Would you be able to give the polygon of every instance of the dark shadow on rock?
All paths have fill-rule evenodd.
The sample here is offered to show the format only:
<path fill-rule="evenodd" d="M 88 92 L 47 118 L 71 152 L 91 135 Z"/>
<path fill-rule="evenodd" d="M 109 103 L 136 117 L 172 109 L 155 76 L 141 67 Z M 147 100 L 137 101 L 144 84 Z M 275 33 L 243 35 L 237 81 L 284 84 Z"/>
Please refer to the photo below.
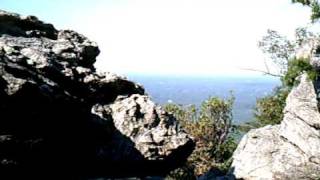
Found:
<path fill-rule="evenodd" d="M 318 111 L 320 111 L 320 103 L 319 105 L 320 99 L 320 81 L 318 76 L 317 79 L 313 82 L 314 84 L 314 89 L 316 93 L 317 97 L 318 105 L 317 103 L 318 107 Z M 318 71 L 320 71 L 319 69 Z"/>
<path fill-rule="evenodd" d="M 82 35 L 70 30 L 57 30 L 50 24 L 42 22 L 33 16 L 23 17 L 17 14 L 0 10 L 0 162 L 0 179 L 83 179 L 105 177 L 142 177 L 154 175 L 163 175 L 183 162 L 193 149 L 194 144 L 190 138 L 186 136 L 186 141 L 191 141 L 179 147 L 175 146 L 164 154 L 172 153 L 169 157 L 165 155 L 164 160 L 147 160 L 135 147 L 135 143 L 118 131 L 114 126 L 111 115 L 101 118 L 91 112 L 93 106 L 98 103 L 105 105 L 113 104 L 118 96 L 128 97 L 134 94 L 145 94 L 143 87 L 122 77 L 112 74 L 97 73 L 93 65 L 100 51 L 97 45 Z M 152 148 L 146 151 L 152 153 Z M 157 121 L 151 127 L 157 125 Z M 153 158 L 161 158 L 160 155 Z"/>
<path fill-rule="evenodd" d="M 52 39 L 57 39 L 57 31 L 52 24 L 43 23 L 43 22 L 38 20 L 35 16 L 29 16 L 24 19 L 20 19 L 22 18 L 17 14 L 11 13 L 9 13 L 5 12 L 7 13 L 1 15 L 0 18 L 0 35 L 5 34 L 13 36 L 32 37 L 39 37 L 43 36 Z"/>
<path fill-rule="evenodd" d="M 63 93 L 56 89 L 55 95 L 60 94 L 61 98 L 52 99 L 53 95 L 43 94 L 44 91 L 34 84 L 26 83 L 22 89 L 14 95 L 7 97 L 7 101 L 2 103 L 0 111 L 0 169 L 5 174 L 0 174 L 0 178 L 9 175 L 13 178 L 54 179 L 59 179 L 70 178 L 75 179 L 107 177 L 117 178 L 126 177 L 142 177 L 155 175 L 160 176 L 164 175 L 174 168 L 183 163 L 192 150 L 194 145 L 191 141 L 186 145 L 176 150 L 165 160 L 156 160 L 152 161 L 145 159 L 141 153 L 134 147 L 134 143 L 127 137 L 121 134 L 113 125 L 112 119 L 106 120 L 90 113 L 90 106 L 83 102 L 79 102 L 71 98 L 67 98 Z"/>

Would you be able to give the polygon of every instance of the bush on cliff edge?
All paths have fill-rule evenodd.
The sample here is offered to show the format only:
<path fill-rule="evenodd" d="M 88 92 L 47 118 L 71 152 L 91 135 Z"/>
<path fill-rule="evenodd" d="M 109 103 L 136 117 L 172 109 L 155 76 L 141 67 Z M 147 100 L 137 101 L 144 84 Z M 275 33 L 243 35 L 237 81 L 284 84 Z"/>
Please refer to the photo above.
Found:
<path fill-rule="evenodd" d="M 167 179 L 196 179 L 196 177 L 207 172 L 212 168 L 218 169 L 222 172 L 226 172 L 229 167 L 231 162 L 230 158 L 237 145 L 235 139 L 230 135 L 233 131 L 232 118 L 232 107 L 234 102 L 234 98 L 232 95 L 230 98 L 225 100 L 217 97 L 212 97 L 202 103 L 199 111 L 195 105 L 185 107 L 174 104 L 170 104 L 166 105 L 165 109 L 176 117 L 184 129 L 195 138 L 196 145 L 195 149 L 188 159 L 184 166 L 172 172 L 168 175 Z"/>
<path fill-rule="evenodd" d="M 272 93 L 264 97 L 257 99 L 255 108 L 254 109 L 254 115 L 255 119 L 254 120 L 243 125 L 241 125 L 241 130 L 247 131 L 252 128 L 256 128 L 271 124 L 271 125 L 278 124 L 282 121 L 283 117 L 283 110 L 286 104 L 286 99 L 288 95 L 292 88 L 298 84 L 297 77 L 305 72 L 308 74 L 309 79 L 313 81 L 317 80 L 319 74 L 312 66 L 309 59 L 305 59 L 301 58 L 300 59 L 294 58 L 289 61 L 287 71 L 281 79 L 282 85 L 275 88 Z"/>

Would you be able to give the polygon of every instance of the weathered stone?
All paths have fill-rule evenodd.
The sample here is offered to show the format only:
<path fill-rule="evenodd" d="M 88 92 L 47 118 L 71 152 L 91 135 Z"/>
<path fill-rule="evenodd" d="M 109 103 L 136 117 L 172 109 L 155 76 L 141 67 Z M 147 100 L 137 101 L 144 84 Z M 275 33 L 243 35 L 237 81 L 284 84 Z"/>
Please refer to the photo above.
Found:
<path fill-rule="evenodd" d="M 143 87 L 120 76 L 108 72 L 104 73 L 96 72 L 94 63 L 99 52 L 98 45 L 82 35 L 70 30 L 56 30 L 53 25 L 44 23 L 33 16 L 24 18 L 17 14 L 0 11 L 0 168 L 1 172 L 10 172 L 14 170 L 12 177 L 22 175 L 28 177 L 40 176 L 43 180 L 49 178 L 64 179 L 80 179 L 92 177 L 126 177 L 154 175 L 162 175 L 182 163 L 192 151 L 193 143 L 190 137 L 179 128 L 175 119 L 163 111 L 145 95 Z M 0 178 L 5 176 L 5 174 L 0 174 Z M 18 173 L 22 171 L 26 173 Z"/>
<path fill-rule="evenodd" d="M 249 131 L 242 139 L 233 155 L 233 162 L 230 170 L 237 178 L 250 179 L 314 179 L 320 176 L 320 151 L 320 131 L 319 126 L 320 120 L 320 116 L 317 104 L 317 97 L 313 83 L 308 79 L 307 74 L 302 74 L 299 85 L 293 89 L 287 97 L 284 118 L 280 125 L 269 126 Z"/>
<path fill-rule="evenodd" d="M 115 126 L 121 133 L 129 137 L 134 142 L 135 146 L 142 154 L 146 158 L 152 160 L 161 160 L 168 156 L 176 149 L 188 143 L 188 135 L 183 132 L 178 126 L 174 117 L 170 116 L 163 110 L 152 102 L 148 96 L 135 94 L 127 98 L 116 100 L 110 107 L 112 111 L 112 115 Z"/>

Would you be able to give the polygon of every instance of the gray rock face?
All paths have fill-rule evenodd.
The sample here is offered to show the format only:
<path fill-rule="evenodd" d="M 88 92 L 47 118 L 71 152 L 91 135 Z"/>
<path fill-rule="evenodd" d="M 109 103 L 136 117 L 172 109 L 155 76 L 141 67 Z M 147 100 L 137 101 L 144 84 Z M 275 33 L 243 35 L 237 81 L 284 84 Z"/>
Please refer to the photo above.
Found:
<path fill-rule="evenodd" d="M 193 149 L 193 143 L 190 137 L 180 129 L 174 117 L 170 116 L 154 103 L 145 95 L 143 87 L 124 78 L 111 73 L 100 73 L 96 71 L 93 65 L 99 52 L 98 45 L 82 35 L 70 30 L 56 30 L 53 25 L 44 23 L 33 16 L 23 17 L 17 14 L 0 11 L 0 135 L 0 170 L 26 171 L 30 176 L 38 175 L 42 173 L 67 176 L 74 178 L 91 177 L 100 177 L 161 175 L 183 162 Z"/>
<path fill-rule="evenodd" d="M 244 136 L 233 155 L 234 160 L 232 164 L 231 171 L 237 178 L 250 179 L 315 179 L 320 176 L 320 131 L 319 127 L 320 119 L 317 97 L 313 83 L 308 78 L 305 73 L 300 79 L 300 84 L 291 91 L 286 101 L 286 106 L 284 110 L 284 118 L 280 125 L 270 126 L 252 130 Z"/>
<path fill-rule="evenodd" d="M 146 158 L 152 160 L 163 160 L 178 148 L 188 143 L 189 139 L 187 135 L 179 128 L 175 119 L 153 103 L 148 96 L 144 95 L 135 94 L 127 98 L 118 98 L 110 107 L 115 127 L 123 134 L 130 138 L 135 143 L 136 147 L 142 154 Z"/>

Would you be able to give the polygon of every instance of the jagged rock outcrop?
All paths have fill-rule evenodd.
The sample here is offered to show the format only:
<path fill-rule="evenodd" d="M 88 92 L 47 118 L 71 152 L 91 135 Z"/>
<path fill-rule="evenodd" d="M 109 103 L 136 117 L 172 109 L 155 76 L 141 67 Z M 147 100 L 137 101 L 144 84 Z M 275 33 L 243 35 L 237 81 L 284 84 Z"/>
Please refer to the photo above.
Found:
<path fill-rule="evenodd" d="M 99 52 L 98 45 L 82 35 L 70 30 L 56 30 L 53 25 L 44 23 L 33 16 L 23 17 L 17 14 L 0 11 L 0 168 L 1 172 L 15 172 L 10 174 L 11 177 L 22 175 L 26 177 L 33 176 L 44 178 L 40 175 L 46 174 L 44 179 L 62 177 L 78 178 L 161 175 L 183 162 L 193 149 L 193 141 L 178 125 L 174 118 L 152 102 L 145 93 L 143 87 L 124 78 L 111 73 L 97 73 L 93 65 Z"/>
<path fill-rule="evenodd" d="M 298 86 L 293 88 L 286 100 L 286 106 L 284 110 L 284 118 L 281 124 L 272 126 L 271 125 L 250 131 L 244 136 L 233 155 L 233 162 L 231 167 L 231 171 L 237 178 L 250 179 L 304 179 L 315 179 L 320 177 L 320 115 L 318 107 L 318 100 L 315 87 L 313 82 L 309 80 L 307 74 L 303 74 L 300 78 L 300 82 Z"/>

